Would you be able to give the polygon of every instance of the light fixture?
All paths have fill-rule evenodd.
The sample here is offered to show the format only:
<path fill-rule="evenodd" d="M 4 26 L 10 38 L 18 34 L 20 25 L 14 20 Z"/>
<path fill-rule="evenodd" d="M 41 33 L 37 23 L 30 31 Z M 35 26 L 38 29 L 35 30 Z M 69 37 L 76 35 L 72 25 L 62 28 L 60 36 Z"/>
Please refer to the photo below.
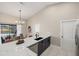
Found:
<path fill-rule="evenodd" d="M 20 16 L 19 14 L 19 20 L 16 21 L 16 23 L 21 25 L 25 23 L 22 19 L 21 16 L 21 11 L 22 13 L 21 6 L 19 12 Z M 22 5 L 21 2 L 20 5 Z"/>

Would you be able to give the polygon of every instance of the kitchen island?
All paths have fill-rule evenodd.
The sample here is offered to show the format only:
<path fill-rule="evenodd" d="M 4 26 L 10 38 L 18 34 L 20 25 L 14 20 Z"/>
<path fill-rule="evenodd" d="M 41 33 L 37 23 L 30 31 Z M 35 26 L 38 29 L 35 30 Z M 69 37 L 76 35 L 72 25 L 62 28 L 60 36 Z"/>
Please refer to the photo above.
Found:
<path fill-rule="evenodd" d="M 9 42 L 10 43 L 0 44 L 0 56 L 2 55 L 3 56 L 5 55 L 5 56 L 37 56 L 37 55 L 41 55 L 41 53 L 43 52 L 43 50 L 47 49 L 50 44 L 50 42 L 49 45 L 45 48 L 43 50 L 41 50 L 41 53 L 39 54 L 38 52 L 36 53 L 31 50 L 29 47 L 34 46 L 35 44 L 38 45 L 38 47 L 34 48 L 39 51 L 38 49 L 45 47 L 41 45 L 38 45 L 38 43 L 41 44 L 42 41 L 44 41 L 46 38 L 50 37 L 49 35 L 48 36 L 42 36 L 44 38 L 39 40 L 35 40 L 35 38 L 34 37 L 26 38 L 24 39 L 24 43 L 18 45 L 16 45 L 16 43 L 17 41 Z M 41 47 L 39 48 L 39 46 Z M 39 42 L 40 42 L 40 43 Z M 44 44 L 43 44 L 44 45 Z"/>

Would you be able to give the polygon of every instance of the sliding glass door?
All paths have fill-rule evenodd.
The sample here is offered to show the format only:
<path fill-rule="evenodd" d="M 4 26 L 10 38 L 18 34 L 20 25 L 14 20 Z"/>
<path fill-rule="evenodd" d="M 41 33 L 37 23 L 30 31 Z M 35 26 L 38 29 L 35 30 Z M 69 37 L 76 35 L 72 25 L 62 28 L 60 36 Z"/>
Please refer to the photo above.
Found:
<path fill-rule="evenodd" d="M 17 28 L 16 30 L 16 25 L 10 24 L 0 24 L 0 30 L 1 34 L 0 32 L 1 39 L 1 42 L 4 43 L 15 40 L 15 39 L 12 38 L 15 36 L 16 36 Z"/>

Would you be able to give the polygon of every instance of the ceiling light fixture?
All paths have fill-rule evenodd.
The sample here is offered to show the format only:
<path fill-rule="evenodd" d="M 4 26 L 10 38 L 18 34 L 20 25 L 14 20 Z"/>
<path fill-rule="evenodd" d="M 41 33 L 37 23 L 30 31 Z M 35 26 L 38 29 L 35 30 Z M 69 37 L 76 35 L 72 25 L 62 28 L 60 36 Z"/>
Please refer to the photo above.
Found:
<path fill-rule="evenodd" d="M 22 6 L 20 6 L 19 15 L 19 19 L 20 20 L 16 21 L 16 23 L 21 25 L 25 23 L 22 19 L 21 16 L 21 11 L 22 13 L 21 7 Z M 20 1 L 20 5 L 22 5 L 24 4 L 21 3 Z"/>

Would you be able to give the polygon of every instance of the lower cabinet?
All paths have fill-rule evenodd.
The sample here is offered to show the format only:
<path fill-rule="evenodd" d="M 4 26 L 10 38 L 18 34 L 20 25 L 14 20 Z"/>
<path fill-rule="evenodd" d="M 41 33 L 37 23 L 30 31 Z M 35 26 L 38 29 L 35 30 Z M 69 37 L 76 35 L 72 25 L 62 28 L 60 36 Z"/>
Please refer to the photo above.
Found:
<path fill-rule="evenodd" d="M 50 46 L 50 41 L 51 37 L 48 37 L 43 40 L 35 44 L 30 46 L 29 49 L 30 49 L 34 52 L 37 53 L 38 57 L 39 56 Z"/>
<path fill-rule="evenodd" d="M 50 37 L 47 38 L 43 40 L 38 43 L 38 56 L 40 56 L 50 45 Z"/>
<path fill-rule="evenodd" d="M 28 48 L 37 54 L 38 54 L 38 43 L 37 43 L 35 44 L 34 44 L 28 47 Z"/>
<path fill-rule="evenodd" d="M 44 46 L 43 45 L 44 41 L 40 41 L 38 44 L 38 56 L 41 55 L 44 50 Z"/>

